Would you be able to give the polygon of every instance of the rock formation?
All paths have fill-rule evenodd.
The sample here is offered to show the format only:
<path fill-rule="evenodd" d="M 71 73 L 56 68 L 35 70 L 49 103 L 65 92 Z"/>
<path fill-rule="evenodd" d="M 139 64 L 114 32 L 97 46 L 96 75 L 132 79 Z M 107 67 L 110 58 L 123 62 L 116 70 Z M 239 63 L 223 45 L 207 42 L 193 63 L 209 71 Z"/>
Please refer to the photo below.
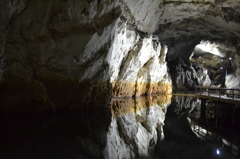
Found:
<path fill-rule="evenodd" d="M 240 61 L 239 63 L 240 59 L 240 42 L 238 39 L 238 42 L 236 44 L 236 55 L 235 53 L 231 64 L 233 68 L 233 70 L 236 70 L 231 74 L 226 76 L 226 78 L 225 85 L 229 88 L 240 88 Z"/>
<path fill-rule="evenodd" d="M 115 101 L 111 103 L 112 112 L 113 116 L 109 131 L 107 134 L 107 142 L 106 147 L 104 151 L 104 158 L 127 158 L 146 157 L 151 156 L 149 149 L 155 145 L 158 139 L 164 138 L 164 136 L 162 128 L 165 117 L 167 107 L 171 102 L 171 95 L 159 95 L 161 96 L 144 97 L 133 99 L 128 99 Z"/>
<path fill-rule="evenodd" d="M 52 0 L 48 1 L 36 0 L 6 0 L 0 2 L 0 13 L 1 17 L 0 34 L 0 111 L 7 112 L 36 112 L 60 110 L 73 110 L 95 106 L 106 106 L 112 97 L 131 97 L 159 93 L 169 94 L 172 90 L 172 82 L 167 66 L 167 62 L 176 60 L 179 58 L 188 59 L 196 45 L 202 40 L 214 41 L 223 39 L 237 46 L 236 42 L 239 37 L 239 29 L 240 17 L 239 8 L 240 4 L 238 0 L 217 1 L 213 0 L 154 0 L 150 1 L 140 0 L 129 1 L 125 0 Z M 234 72 L 240 68 L 236 63 Z M 235 53 L 236 59 L 240 56 Z M 192 88 L 196 84 L 190 84 Z"/>
<path fill-rule="evenodd" d="M 1 110 L 9 112 L 16 109 L 16 112 L 36 111 L 37 112 L 52 109 L 62 110 L 67 109 L 78 109 L 82 107 L 88 107 L 92 105 L 107 105 L 111 97 L 115 97 L 138 96 L 146 94 L 159 93 L 171 93 L 171 80 L 168 75 L 165 59 L 167 47 L 151 36 L 136 30 L 133 23 L 134 19 L 126 3 L 117 1 L 74 1 L 51 1 L 47 2 L 43 1 L 4 1 L 2 7 L 3 24 L 1 28 L 2 41 L 1 46 L 1 98 Z M 14 108 L 16 104 L 20 108 Z"/>
<path fill-rule="evenodd" d="M 234 55 L 236 52 L 235 46 L 234 46 L 226 41 L 227 42 L 216 43 L 212 43 L 205 41 L 204 41 L 195 47 L 195 48 L 191 57 L 190 58 L 191 61 L 198 63 L 205 67 L 208 71 L 209 78 L 210 78 L 212 82 L 211 84 L 216 86 L 219 85 L 223 87 L 225 87 L 225 77 L 233 72 L 232 62 Z"/>
<path fill-rule="evenodd" d="M 175 89 L 187 89 L 194 90 L 195 86 L 208 86 L 211 84 L 211 80 L 210 80 L 206 69 L 198 64 L 187 60 L 179 59 L 180 60 L 175 60 L 171 61 L 168 63 L 169 69 L 171 73 L 173 84 L 175 87 Z"/>

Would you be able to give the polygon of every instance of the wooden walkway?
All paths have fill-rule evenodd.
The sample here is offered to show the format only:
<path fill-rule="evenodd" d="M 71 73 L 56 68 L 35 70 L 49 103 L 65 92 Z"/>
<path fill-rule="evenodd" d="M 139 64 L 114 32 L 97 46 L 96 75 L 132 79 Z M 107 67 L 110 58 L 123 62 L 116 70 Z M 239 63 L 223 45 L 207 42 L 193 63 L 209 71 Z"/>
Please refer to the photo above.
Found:
<path fill-rule="evenodd" d="M 203 87 L 197 86 L 199 87 L 195 87 L 195 96 L 198 98 L 207 99 L 222 102 L 234 104 L 237 106 L 240 106 L 240 89 L 221 88 L 217 87 Z"/>

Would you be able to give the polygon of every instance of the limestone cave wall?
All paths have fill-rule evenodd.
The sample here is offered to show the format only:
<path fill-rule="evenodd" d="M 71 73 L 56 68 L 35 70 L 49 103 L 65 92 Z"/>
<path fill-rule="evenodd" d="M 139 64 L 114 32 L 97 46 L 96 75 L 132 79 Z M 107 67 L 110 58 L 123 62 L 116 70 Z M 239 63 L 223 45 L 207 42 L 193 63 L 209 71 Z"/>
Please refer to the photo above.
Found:
<path fill-rule="evenodd" d="M 231 88 L 240 88 L 240 62 L 239 64 L 240 60 L 240 41 L 237 41 L 236 46 L 236 54 L 234 54 L 233 60 L 231 64 L 233 68 L 234 72 L 226 76 L 226 78 L 225 83 L 226 87 Z"/>
<path fill-rule="evenodd" d="M 22 1 L 12 1 L 9 0 L 1 2 L 1 16 L 3 17 L 0 31 L 1 37 L 1 54 L 0 58 L 1 62 L 0 81 L 1 96 L 0 107 L 1 111 L 12 112 L 36 112 L 60 110 L 75 110 L 83 107 L 100 106 L 106 106 L 112 97 L 128 97 L 137 96 L 155 93 L 171 93 L 171 80 L 168 74 L 165 58 L 167 50 L 167 46 L 161 43 L 149 33 L 145 33 L 136 29 L 135 19 L 131 13 L 130 9 L 134 4 L 122 1 L 104 1 L 96 0 L 92 1 L 84 0 L 80 1 L 76 0 L 64 1 L 39 1 L 24 0 Z M 139 12 L 143 10 L 145 11 L 141 17 L 146 16 L 151 16 L 145 8 L 139 8 Z M 145 7 L 149 4 L 138 4 L 140 6 Z M 156 7 L 155 1 L 150 7 Z M 144 25 L 151 25 L 148 20 Z M 153 18 L 147 19 L 155 22 Z"/>
<path fill-rule="evenodd" d="M 79 0 L 5 0 L 0 2 L 0 13 L 1 17 L 0 34 L 0 111 L 7 112 L 36 112 L 62 110 L 73 110 L 95 106 L 106 106 L 112 98 L 133 97 L 157 93 L 163 93 L 168 94 L 172 92 L 172 78 L 168 71 L 167 62 L 180 58 L 187 59 L 196 45 L 202 40 L 209 40 L 224 39 L 234 43 L 239 37 L 239 26 L 240 20 L 239 1 L 230 0 L 226 1 L 206 0 L 201 1 L 189 0 L 176 1 L 172 0 L 154 0 L 150 1 L 140 0 Z M 239 64 L 235 64 L 235 70 L 239 70 Z"/>

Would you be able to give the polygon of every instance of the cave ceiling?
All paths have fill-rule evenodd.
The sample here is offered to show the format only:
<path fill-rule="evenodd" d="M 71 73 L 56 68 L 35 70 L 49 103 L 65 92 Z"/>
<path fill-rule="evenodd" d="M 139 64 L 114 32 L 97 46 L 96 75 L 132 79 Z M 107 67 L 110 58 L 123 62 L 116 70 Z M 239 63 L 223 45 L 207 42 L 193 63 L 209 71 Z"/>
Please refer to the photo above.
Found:
<path fill-rule="evenodd" d="M 140 11 L 137 11 L 144 8 L 137 9 L 140 2 L 136 2 L 134 6 L 134 2 L 126 2 L 133 14 L 135 18 L 138 30 L 149 33 L 152 33 L 156 35 L 160 41 L 168 45 L 169 48 L 168 57 L 170 60 L 176 58 L 188 58 L 192 52 L 195 46 L 203 40 L 208 40 L 214 42 L 222 42 L 227 41 L 234 44 L 240 36 L 240 8 L 239 10 L 240 1 L 232 0 L 207 0 L 203 1 L 199 0 L 184 0 L 180 1 L 172 0 L 165 0 L 163 1 L 154 1 L 147 7 L 151 7 L 151 9 L 147 15 Z M 146 20 L 146 18 L 152 19 L 154 20 Z"/>

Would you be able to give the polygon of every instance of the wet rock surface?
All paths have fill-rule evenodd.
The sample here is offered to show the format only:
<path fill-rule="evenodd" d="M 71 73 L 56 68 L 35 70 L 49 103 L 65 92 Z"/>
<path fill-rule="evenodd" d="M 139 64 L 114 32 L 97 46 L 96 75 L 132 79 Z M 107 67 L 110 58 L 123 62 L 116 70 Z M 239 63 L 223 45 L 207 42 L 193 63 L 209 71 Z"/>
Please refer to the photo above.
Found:
<path fill-rule="evenodd" d="M 86 1 L 88 0 L 80 1 L 75 0 L 67 1 L 54 1 L 44 2 L 39 0 L 35 1 L 7 1 L 1 2 L 1 14 L 3 18 L 0 30 L 1 37 L 0 74 L 0 96 L 4 99 L 0 101 L 0 110 L 3 112 L 32 112 L 73 110 L 95 106 L 106 105 L 112 96 L 117 97 L 129 97 L 155 93 L 171 93 L 171 80 L 167 72 L 167 68 L 165 59 L 167 47 L 151 35 L 140 32 L 135 28 L 135 19 L 130 10 L 133 5 L 123 1 Z M 156 8 L 156 2 L 149 4 L 139 4 L 139 6 L 145 8 L 149 5 Z M 154 16 L 146 12 L 142 16 Z M 25 108 L 20 108 L 26 104 Z"/>
<path fill-rule="evenodd" d="M 167 61 L 172 61 L 179 58 L 188 59 L 196 45 L 202 40 L 227 40 L 234 45 L 239 37 L 239 1 L 230 0 L 226 1 L 191 1 L 187 0 L 175 1 L 163 1 L 155 0 L 151 1 L 137 0 L 130 1 L 124 0 L 79 0 L 54 0 L 48 1 L 34 0 L 5 0 L 0 3 L 1 16 L 0 37 L 0 96 L 5 100 L 0 100 L 0 111 L 10 112 L 16 108 L 16 112 L 41 112 L 47 110 L 65 110 L 80 109 L 79 107 L 90 107 L 90 105 L 106 105 L 110 97 L 127 97 L 158 93 L 172 93 L 172 82 L 167 67 Z M 180 87 L 192 89 L 196 82 L 191 82 L 187 85 Z M 30 105 L 23 109 L 17 108 L 16 102 L 20 105 Z M 234 65 L 234 73 L 240 65 Z M 22 78 L 22 82 L 15 81 Z M 63 88 L 68 88 L 65 92 Z M 14 101 L 9 101 L 14 97 Z"/>
<path fill-rule="evenodd" d="M 0 109 L 4 112 L 43 112 L 44 110 L 53 111 L 52 107 L 56 110 L 67 110 L 78 109 L 87 107 L 91 104 L 101 105 L 105 105 L 110 101 L 111 93 L 111 86 L 109 86 L 108 64 L 103 60 L 106 55 L 104 54 L 105 50 L 102 43 L 97 45 L 100 47 L 94 48 L 94 53 L 99 56 L 89 57 L 83 57 L 84 51 L 91 55 L 91 50 L 87 50 L 86 47 L 92 37 L 97 36 L 102 33 L 104 28 L 112 24 L 118 17 L 120 13 L 118 1 L 114 2 L 80 1 L 31 1 L 25 0 L 23 1 L 7 1 L 1 2 L 1 12 L 3 19 L 3 24 L 1 28 L 1 52 L 0 90 L 2 99 L 0 102 Z M 19 108 L 23 105 L 29 105 L 25 108 Z M 78 56 L 81 56 L 82 60 L 78 61 Z"/>
<path fill-rule="evenodd" d="M 187 89 L 194 90 L 195 86 L 208 86 L 212 83 L 211 82 L 207 73 L 207 69 L 206 69 L 202 66 L 198 64 L 187 60 L 180 59 L 178 60 L 170 61 L 168 62 L 168 66 L 170 71 L 173 83 L 173 84 L 175 87 L 175 89 Z"/>

